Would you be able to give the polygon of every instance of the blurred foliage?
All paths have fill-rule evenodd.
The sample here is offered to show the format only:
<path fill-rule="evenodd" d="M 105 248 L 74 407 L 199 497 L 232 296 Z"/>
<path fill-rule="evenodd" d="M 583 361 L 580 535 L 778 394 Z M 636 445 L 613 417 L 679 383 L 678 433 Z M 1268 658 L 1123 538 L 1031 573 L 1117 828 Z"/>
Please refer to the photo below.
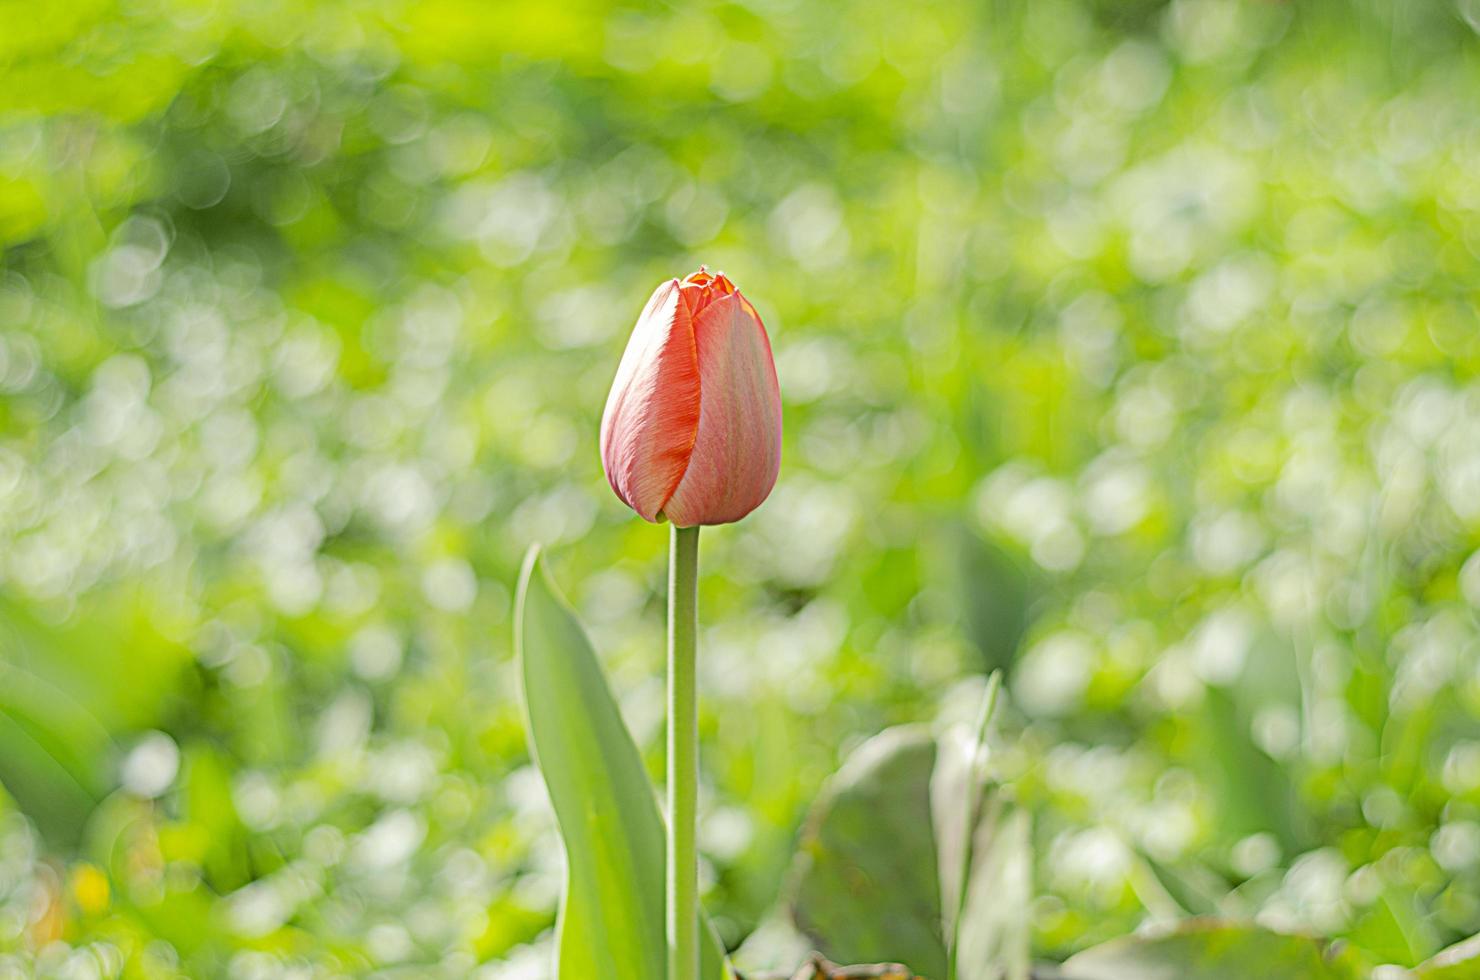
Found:
<path fill-rule="evenodd" d="M 1054 959 L 1199 906 L 1353 941 L 1380 959 L 1410 965 L 1480 929 L 1480 281 L 1480 79 L 1473 0 L 1195 0 L 656 4 L 127 0 L 0 1 L 0 784 L 0 977 L 542 976 L 562 866 L 547 800 L 526 756 L 511 656 L 510 592 L 525 545 L 542 539 L 595 639 L 652 774 L 660 763 L 663 533 L 636 520 L 608 493 L 596 459 L 596 421 L 628 327 L 654 283 L 707 262 L 739 281 L 771 328 L 788 412 L 782 483 L 760 513 L 704 537 L 703 660 L 707 903 L 725 940 L 742 941 L 776 896 L 805 805 L 848 749 L 889 723 L 971 714 L 985 667 L 1010 665 L 997 768 L 1035 815 L 1035 955 Z"/>
<path fill-rule="evenodd" d="M 1273 935 L 1255 928 L 1201 920 L 1192 920 L 1163 934 L 1122 938 L 1078 954 L 1064 964 L 1063 980 L 1232 980 L 1239 977 L 1259 976 L 1271 980 L 1358 980 L 1369 972 L 1353 960 L 1350 951 L 1309 937 Z"/>

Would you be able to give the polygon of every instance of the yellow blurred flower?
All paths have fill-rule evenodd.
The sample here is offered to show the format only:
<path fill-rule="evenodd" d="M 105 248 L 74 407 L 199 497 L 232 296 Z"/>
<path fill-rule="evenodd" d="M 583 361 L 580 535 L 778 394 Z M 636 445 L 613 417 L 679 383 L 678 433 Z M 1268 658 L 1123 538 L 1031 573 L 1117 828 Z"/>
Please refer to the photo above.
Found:
<path fill-rule="evenodd" d="M 69 881 L 71 893 L 80 911 L 88 916 L 103 913 L 108 907 L 110 898 L 110 886 L 107 876 L 93 864 L 82 862 L 74 866 L 70 872 Z"/>

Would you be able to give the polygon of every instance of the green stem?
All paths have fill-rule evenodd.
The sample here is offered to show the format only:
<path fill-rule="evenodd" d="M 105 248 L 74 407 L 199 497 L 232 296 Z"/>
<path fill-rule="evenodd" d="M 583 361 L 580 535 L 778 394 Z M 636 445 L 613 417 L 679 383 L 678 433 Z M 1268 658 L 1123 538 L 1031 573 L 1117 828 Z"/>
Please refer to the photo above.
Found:
<path fill-rule="evenodd" d="M 668 670 L 667 797 L 669 821 L 666 888 L 668 980 L 699 980 L 699 927 L 696 828 L 698 768 L 697 688 L 696 677 L 698 550 L 699 527 L 679 528 L 672 529 L 668 602 Z"/>

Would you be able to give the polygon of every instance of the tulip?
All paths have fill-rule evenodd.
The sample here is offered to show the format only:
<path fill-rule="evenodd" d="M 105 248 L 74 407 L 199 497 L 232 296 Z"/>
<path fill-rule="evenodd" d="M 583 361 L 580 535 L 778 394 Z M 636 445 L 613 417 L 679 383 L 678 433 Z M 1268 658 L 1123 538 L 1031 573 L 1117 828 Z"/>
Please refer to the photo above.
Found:
<path fill-rule="evenodd" d="M 617 496 L 648 522 L 671 521 L 676 528 L 737 522 L 761 504 L 774 487 L 780 464 L 781 410 L 779 387 L 768 337 L 756 310 L 727 277 L 701 269 L 683 280 L 671 280 L 657 287 L 634 327 L 606 404 L 600 432 L 601 456 L 607 477 Z"/>
<path fill-rule="evenodd" d="M 604 410 L 599 441 L 603 466 L 615 494 L 648 522 L 672 522 L 668 599 L 667 798 L 668 825 L 665 852 L 666 980 L 699 980 L 699 934 L 697 833 L 698 740 L 696 687 L 698 550 L 699 526 L 737 522 L 761 504 L 774 487 L 780 463 L 781 409 L 779 388 L 768 336 L 755 309 L 723 274 L 710 274 L 704 266 L 687 278 L 662 283 L 651 296 L 628 341 Z"/>

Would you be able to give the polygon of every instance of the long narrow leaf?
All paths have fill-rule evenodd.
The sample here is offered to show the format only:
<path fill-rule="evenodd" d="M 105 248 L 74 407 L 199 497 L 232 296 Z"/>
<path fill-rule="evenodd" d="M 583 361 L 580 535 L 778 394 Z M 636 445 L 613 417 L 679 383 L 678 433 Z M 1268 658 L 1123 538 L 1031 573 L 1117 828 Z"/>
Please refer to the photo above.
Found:
<path fill-rule="evenodd" d="M 664 829 L 654 792 L 585 632 L 540 565 L 538 548 L 529 550 L 520 579 L 515 636 L 531 749 L 546 783 L 566 849 L 567 877 L 557 930 L 558 980 L 658 980 L 665 975 L 664 900 Z M 704 976 L 723 980 L 730 975 L 722 950 L 707 925 L 701 939 Z"/>
<path fill-rule="evenodd" d="M 1031 865 L 1027 813 L 1016 807 L 1002 787 L 988 778 L 985 770 L 991 725 L 1000 691 L 1001 673 L 995 672 L 989 677 L 977 723 L 965 739 L 948 730 L 938 743 L 937 758 L 930 785 L 931 815 L 938 845 L 943 918 L 942 927 L 949 953 L 947 980 L 1025 980 L 1029 973 L 1029 916 L 1031 904 Z"/>

